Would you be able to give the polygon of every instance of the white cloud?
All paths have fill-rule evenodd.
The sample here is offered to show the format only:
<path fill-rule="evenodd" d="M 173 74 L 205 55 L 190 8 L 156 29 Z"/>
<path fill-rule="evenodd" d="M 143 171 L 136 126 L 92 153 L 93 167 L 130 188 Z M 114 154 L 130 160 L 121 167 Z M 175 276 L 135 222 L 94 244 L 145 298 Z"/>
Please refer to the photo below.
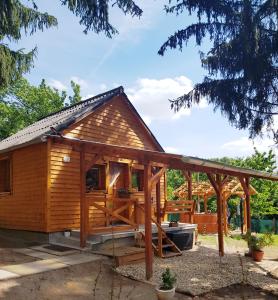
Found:
<path fill-rule="evenodd" d="M 82 100 L 86 100 L 95 96 L 97 94 L 87 94 L 87 95 L 82 97 Z"/>
<path fill-rule="evenodd" d="M 71 80 L 78 84 L 79 86 L 80 84 L 81 89 L 86 89 L 89 85 L 87 81 L 81 78 L 76 76 L 73 76 L 69 79 Z"/>
<path fill-rule="evenodd" d="M 178 76 L 180 77 L 158 79 L 142 78 L 138 79 L 133 87 L 126 89 L 126 92 L 129 98 L 133 103 L 145 120 L 148 120 L 148 125 L 154 120 L 171 120 L 178 119 L 182 116 L 187 116 L 191 114 L 191 110 L 189 109 L 183 108 L 177 113 L 170 109 L 169 99 L 173 99 L 188 92 L 192 89 L 193 85 L 191 80 L 184 76 Z"/>
<path fill-rule="evenodd" d="M 57 89 L 61 91 L 62 90 L 66 90 L 68 89 L 66 85 L 61 82 L 61 81 L 53 79 L 50 79 L 50 80 L 48 84 L 52 87 Z"/>
<path fill-rule="evenodd" d="M 102 91 L 106 91 L 108 89 L 106 84 L 102 83 L 101 85 L 100 83 L 100 90 Z"/>
<path fill-rule="evenodd" d="M 248 155 L 253 153 L 254 151 L 254 146 L 259 151 L 269 151 L 271 148 L 278 156 L 278 152 L 274 145 L 274 141 L 270 138 L 266 137 L 262 138 L 256 138 L 252 140 L 247 137 L 239 137 L 241 138 L 231 141 L 224 143 L 221 148 L 227 150 L 228 154 L 243 155 Z"/>
<path fill-rule="evenodd" d="M 178 148 L 169 146 L 165 146 L 167 147 L 163 147 L 165 151 L 166 152 L 175 154 L 179 154 L 180 152 L 180 150 Z"/>

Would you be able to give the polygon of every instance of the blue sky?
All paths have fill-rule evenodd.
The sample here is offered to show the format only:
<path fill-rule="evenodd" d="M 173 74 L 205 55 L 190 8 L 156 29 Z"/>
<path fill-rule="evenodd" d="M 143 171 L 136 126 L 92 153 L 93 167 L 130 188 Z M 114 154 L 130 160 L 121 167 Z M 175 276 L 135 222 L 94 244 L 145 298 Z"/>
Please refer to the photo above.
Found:
<path fill-rule="evenodd" d="M 15 47 L 30 50 L 37 45 L 38 51 L 34 69 L 26 76 L 33 84 L 38 84 L 43 77 L 49 84 L 59 89 L 65 89 L 69 91 L 70 79 L 74 80 L 81 85 L 81 91 L 84 98 L 94 95 L 119 85 L 123 85 L 128 96 L 166 151 L 208 158 L 223 156 L 245 156 L 252 153 L 254 144 L 260 150 L 266 150 L 274 143 L 267 138 L 252 141 L 248 139 L 248 132 L 235 129 L 228 122 L 219 112 L 213 112 L 213 108 L 207 105 L 205 99 L 199 107 L 194 107 L 190 110 L 184 110 L 175 115 L 170 109 L 168 99 L 179 96 L 190 90 L 192 86 L 203 78 L 205 71 L 201 68 L 199 58 L 199 50 L 206 50 L 208 44 L 201 48 L 196 47 L 193 40 L 182 52 L 175 50 L 168 51 L 164 57 L 157 55 L 158 49 L 171 33 L 191 23 L 195 18 L 184 15 L 179 17 L 166 15 L 162 8 L 166 1 L 160 0 L 140 0 L 136 1 L 144 9 L 143 18 L 137 19 L 126 16 L 117 9 L 113 9 L 111 13 L 111 21 L 120 32 L 112 39 L 91 32 L 85 35 L 78 19 L 64 7 L 58 5 L 59 1 L 47 1 L 37 0 L 40 11 L 46 11 L 56 16 L 59 22 L 58 28 L 49 29 L 29 37 L 24 37 Z"/>

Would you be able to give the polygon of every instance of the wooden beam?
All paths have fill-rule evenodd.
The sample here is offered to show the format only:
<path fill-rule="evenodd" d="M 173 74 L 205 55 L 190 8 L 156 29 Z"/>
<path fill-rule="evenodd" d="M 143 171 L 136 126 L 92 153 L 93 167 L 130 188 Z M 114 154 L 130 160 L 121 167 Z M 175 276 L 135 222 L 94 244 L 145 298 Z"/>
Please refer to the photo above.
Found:
<path fill-rule="evenodd" d="M 86 202 L 86 180 L 85 173 L 86 175 L 85 168 L 85 154 L 84 147 L 81 147 L 80 156 L 80 247 L 83 248 L 86 246 L 87 231 L 88 213 Z"/>
<path fill-rule="evenodd" d="M 216 193 L 220 191 L 218 191 L 219 189 L 219 187 L 218 186 L 214 175 L 210 173 L 207 173 L 208 178 Z"/>
<path fill-rule="evenodd" d="M 151 189 L 155 186 L 160 179 L 163 174 L 165 173 L 166 169 L 165 167 L 162 167 L 157 173 L 150 178 L 150 181 Z"/>
<path fill-rule="evenodd" d="M 145 261 L 146 279 L 149 280 L 152 278 L 153 274 L 153 260 L 152 239 L 152 225 L 151 204 L 151 181 L 150 183 L 151 175 L 151 167 L 150 163 L 146 163 L 144 167 L 144 192 L 145 222 Z"/>
<path fill-rule="evenodd" d="M 52 140 L 56 143 L 60 143 L 69 145 L 76 151 L 80 151 L 80 145 L 85 142 L 86 146 L 85 152 L 95 153 L 99 153 L 102 148 L 103 155 L 113 156 L 117 158 L 124 158 L 138 161 L 138 163 L 143 163 L 147 160 L 153 163 L 162 163 L 169 166 L 170 168 L 175 169 L 182 170 L 186 169 L 195 172 L 211 173 L 215 173 L 232 176 L 248 176 L 269 179 L 269 180 L 278 181 L 278 178 L 273 175 L 265 176 L 258 174 L 254 173 L 246 174 L 245 170 L 243 174 L 239 168 L 238 170 L 232 169 L 227 170 L 220 166 L 221 167 L 208 166 L 185 162 L 182 155 L 172 154 L 162 152 L 147 150 L 137 149 L 129 147 L 123 146 L 114 145 L 110 145 L 98 142 L 85 140 L 72 139 L 65 137 L 55 136 L 51 136 Z"/>
<path fill-rule="evenodd" d="M 88 169 L 89 171 L 91 167 L 96 164 L 97 161 L 102 157 L 102 153 L 97 153 L 93 159 L 91 160 L 90 161 L 88 165 L 87 164 L 85 169 L 87 173 Z"/>
<path fill-rule="evenodd" d="M 189 181 L 190 180 L 190 176 L 191 172 L 186 170 L 182 170 L 182 172 L 186 180 Z"/>

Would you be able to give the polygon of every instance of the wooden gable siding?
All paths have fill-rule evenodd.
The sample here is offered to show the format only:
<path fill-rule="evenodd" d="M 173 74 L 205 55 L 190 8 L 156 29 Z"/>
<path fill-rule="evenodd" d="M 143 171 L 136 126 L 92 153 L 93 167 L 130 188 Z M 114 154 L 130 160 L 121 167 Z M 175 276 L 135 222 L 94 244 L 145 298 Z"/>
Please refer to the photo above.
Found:
<path fill-rule="evenodd" d="M 103 106 L 98 109 L 94 112 L 69 128 L 64 131 L 64 135 L 72 137 L 100 142 L 108 144 L 112 144 L 132 147 L 135 148 L 150 150 L 159 150 L 158 146 L 144 126 L 142 125 L 141 121 L 129 107 L 127 102 L 121 95 L 113 99 Z"/>
<path fill-rule="evenodd" d="M 11 167 L 11 187 L 12 189 L 11 194 L 0 194 L 0 227 L 2 228 L 37 231 L 46 231 L 46 194 L 47 172 L 47 151 L 46 144 L 38 144 L 16 150 L 10 153 L 12 166 Z"/>

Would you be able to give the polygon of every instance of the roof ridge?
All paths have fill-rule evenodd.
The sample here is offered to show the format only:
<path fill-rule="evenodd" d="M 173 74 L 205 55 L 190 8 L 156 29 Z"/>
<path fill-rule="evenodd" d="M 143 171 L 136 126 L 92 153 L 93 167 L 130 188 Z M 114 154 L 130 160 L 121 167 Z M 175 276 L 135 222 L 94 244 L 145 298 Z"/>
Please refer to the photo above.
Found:
<path fill-rule="evenodd" d="M 99 100 L 104 97 L 107 96 L 115 94 L 118 92 L 123 93 L 124 91 L 123 85 L 105 92 L 89 98 L 74 104 L 65 107 L 58 111 L 51 113 L 46 116 L 42 118 L 37 120 L 36 122 L 38 122 L 56 114 L 58 114 L 65 111 L 66 110 L 73 108 L 77 106 L 82 105 L 82 106 L 88 104 L 88 102 L 95 101 Z"/>

